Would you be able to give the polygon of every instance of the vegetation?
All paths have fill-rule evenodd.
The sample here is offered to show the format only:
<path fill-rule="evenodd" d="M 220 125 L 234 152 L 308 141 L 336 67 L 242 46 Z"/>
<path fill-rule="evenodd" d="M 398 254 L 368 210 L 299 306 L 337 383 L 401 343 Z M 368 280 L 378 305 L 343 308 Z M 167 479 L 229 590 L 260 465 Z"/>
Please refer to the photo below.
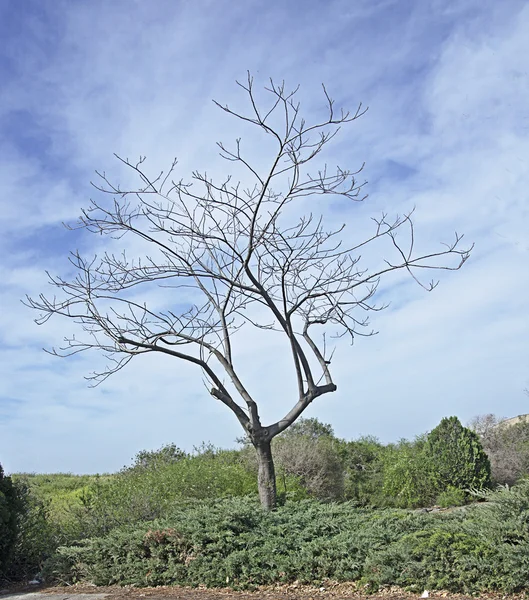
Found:
<path fill-rule="evenodd" d="M 12 554 L 17 535 L 20 507 L 14 486 L 11 478 L 5 475 L 2 467 L 0 464 L 0 577 L 5 573 Z"/>
<path fill-rule="evenodd" d="M 505 420 L 499 419 L 493 415 L 487 415 L 473 420 L 472 426 L 479 435 L 483 448 L 490 460 L 491 468 L 491 476 L 494 483 L 502 485 L 512 485 L 525 474 L 529 473 L 529 422 L 523 420 L 514 424 L 506 424 Z"/>
<path fill-rule="evenodd" d="M 512 487 L 493 491 L 488 478 L 488 464 L 480 444 L 481 437 L 452 418 L 444 419 L 431 433 L 385 446 L 370 436 L 351 441 L 338 439 L 330 426 L 313 419 L 301 420 L 274 440 L 280 486 L 280 503 L 274 512 L 260 511 L 255 473 L 258 467 L 251 446 L 229 451 L 203 445 L 189 455 L 172 444 L 158 450 L 139 452 L 130 466 L 113 475 L 93 476 L 19 474 L 1 479 L 17 515 L 12 521 L 9 561 L 4 560 L 4 579 L 26 579 L 42 572 L 49 582 L 146 585 L 179 584 L 246 588 L 278 582 L 320 583 L 325 580 L 354 581 L 368 590 L 394 584 L 416 591 L 426 588 L 471 593 L 491 591 L 514 592 L 528 588 L 529 522 L 529 479 L 519 478 Z M 451 510 L 432 509 L 433 503 Z"/>
<path fill-rule="evenodd" d="M 168 518 L 116 529 L 107 535 L 62 548 L 46 566 L 47 576 L 65 583 L 89 581 L 99 585 L 111 584 L 145 586 L 176 584 L 184 585 L 231 586 L 235 588 L 251 588 L 258 585 L 294 581 L 319 585 L 326 580 L 354 581 L 373 590 L 385 585 L 399 585 L 411 590 L 442 589 L 457 592 L 474 593 L 488 591 L 517 592 L 528 587 L 527 557 L 529 550 L 529 484 L 524 482 L 511 490 L 493 493 L 488 497 L 494 502 L 451 513 L 431 514 L 393 509 L 373 511 L 359 508 L 352 502 L 327 504 L 309 500 L 290 502 L 270 513 L 259 510 L 256 499 L 227 499 L 220 502 L 202 502 L 194 506 L 178 507 Z"/>
<path fill-rule="evenodd" d="M 444 418 L 436 428 L 431 431 L 427 437 L 425 447 L 425 453 L 432 468 L 432 474 L 436 488 L 440 491 L 448 486 L 458 489 L 476 488 L 480 489 L 489 485 L 491 469 L 489 460 L 476 433 L 462 425 L 457 417 L 453 416 L 448 418 Z"/>
<path fill-rule="evenodd" d="M 399 507 L 409 508 L 432 505 L 437 491 L 434 481 L 435 461 L 431 460 L 429 453 L 425 451 L 426 440 L 424 435 L 414 441 L 402 440 L 397 444 L 388 448 L 383 459 L 383 491 L 388 501 Z"/>
<path fill-rule="evenodd" d="M 16 581 L 33 579 L 42 569 L 44 561 L 51 557 L 61 542 L 68 542 L 69 536 L 65 536 L 59 528 L 54 527 L 53 522 L 49 519 L 48 504 L 40 498 L 38 488 L 31 489 L 25 478 L 15 477 L 14 488 L 17 498 L 17 502 L 19 509 L 17 527 L 17 534 L 10 558 L 6 563 L 3 575 L 7 580 Z"/>

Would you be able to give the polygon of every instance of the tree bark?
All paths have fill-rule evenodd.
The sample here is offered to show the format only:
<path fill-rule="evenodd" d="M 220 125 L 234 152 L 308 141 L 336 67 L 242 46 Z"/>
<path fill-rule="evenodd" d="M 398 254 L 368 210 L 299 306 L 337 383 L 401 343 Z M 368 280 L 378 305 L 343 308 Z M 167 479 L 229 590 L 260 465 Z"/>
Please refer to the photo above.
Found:
<path fill-rule="evenodd" d="M 265 510 L 273 510 L 276 506 L 276 480 L 275 471 L 271 448 L 271 440 L 262 440 L 254 444 L 257 453 L 258 465 L 258 488 L 261 505 Z"/>

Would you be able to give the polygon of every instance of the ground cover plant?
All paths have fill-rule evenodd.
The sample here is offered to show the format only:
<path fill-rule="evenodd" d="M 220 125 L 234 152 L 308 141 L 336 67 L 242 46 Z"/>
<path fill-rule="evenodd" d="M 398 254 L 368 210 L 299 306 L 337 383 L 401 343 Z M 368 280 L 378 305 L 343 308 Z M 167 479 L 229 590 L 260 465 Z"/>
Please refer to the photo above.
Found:
<path fill-rule="evenodd" d="M 204 444 L 189 454 L 170 444 L 155 451 L 140 451 L 130 465 L 114 474 L 95 476 L 17 474 L 3 480 L 17 509 L 8 561 L 4 560 L 3 578 L 10 581 L 27 580 L 42 572 L 49 582 L 146 585 L 171 584 L 247 587 L 278 582 L 356 581 L 367 590 L 394 584 L 411 589 L 445 589 L 475 593 L 488 590 L 513 591 L 527 588 L 529 526 L 529 482 L 519 476 L 514 487 L 494 491 L 488 480 L 490 470 L 478 437 L 453 418 L 444 420 L 432 433 L 386 446 L 370 436 L 350 441 L 338 439 L 330 426 L 313 419 L 302 420 L 274 441 L 279 477 L 279 507 L 269 514 L 259 507 L 255 473 L 258 467 L 252 448 L 245 444 L 238 450 L 223 450 Z M 445 512 L 428 512 L 433 504 L 460 508 Z M 442 453 L 431 451 L 447 432 Z M 438 476 L 443 471 L 460 479 Z"/>
<path fill-rule="evenodd" d="M 514 592 L 525 589 L 529 583 L 529 482 L 525 481 L 514 488 L 488 494 L 489 503 L 475 505 L 450 513 L 430 513 L 399 509 L 362 509 L 350 502 L 326 504 L 312 500 L 289 502 L 270 513 L 260 510 L 255 498 L 226 499 L 220 502 L 205 501 L 193 506 L 179 507 L 167 518 L 115 529 L 104 537 L 92 538 L 61 549 L 46 565 L 47 576 L 63 584 L 83 581 L 103 585 L 113 584 L 143 586 L 176 584 L 185 585 L 230 586 L 238 589 L 279 582 L 321 583 L 327 579 L 339 581 L 356 581 L 370 591 L 385 585 L 399 585 L 411 590 L 438 589 L 469 593 L 491 591 Z"/>

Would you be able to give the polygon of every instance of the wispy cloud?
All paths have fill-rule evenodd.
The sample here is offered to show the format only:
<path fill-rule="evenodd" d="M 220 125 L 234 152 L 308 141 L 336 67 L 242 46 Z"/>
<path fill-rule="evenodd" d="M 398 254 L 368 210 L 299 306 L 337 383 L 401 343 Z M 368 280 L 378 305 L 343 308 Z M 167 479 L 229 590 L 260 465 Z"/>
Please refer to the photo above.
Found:
<path fill-rule="evenodd" d="M 523 389 L 528 386 L 529 292 L 529 204 L 527 193 L 529 174 L 529 38 L 529 9 L 523 0 L 405 3 L 394 0 L 309 2 L 177 3 L 168 0 L 71 3 L 61 0 L 45 4 L 35 1 L 2 3 L 0 33 L 4 42 L 0 57 L 0 201 L 2 210 L 0 316 L 0 460 L 9 471 L 105 471 L 119 468 L 140 449 L 171 441 L 189 449 L 204 439 L 227 446 L 240 434 L 234 418 L 209 396 L 196 369 L 170 360 L 143 356 L 97 389 L 87 389 L 83 376 L 102 365 L 96 354 L 59 361 L 41 351 L 73 332 L 73 323 L 55 320 L 38 329 L 19 298 L 47 290 L 45 271 L 68 274 L 67 250 L 100 251 L 103 241 L 85 233 L 64 231 L 62 221 L 72 222 L 96 191 L 88 185 L 96 168 L 125 183 L 130 175 L 113 159 L 112 152 L 134 159 L 147 154 L 149 168 L 155 173 L 179 156 L 178 175 L 186 178 L 194 168 L 223 178 L 229 165 L 219 161 L 214 141 L 241 138 L 256 162 L 265 165 L 267 148 L 258 137 L 217 110 L 210 99 L 240 107 L 244 99 L 234 82 L 251 69 L 259 86 L 270 76 L 301 87 L 301 98 L 309 118 L 323 109 L 322 81 L 338 104 L 354 110 L 360 101 L 370 107 L 367 115 L 341 133 L 326 160 L 356 169 L 364 162 L 370 198 L 364 205 L 318 204 L 331 222 L 347 224 L 346 236 L 364 236 L 371 215 L 383 210 L 397 214 L 416 206 L 417 245 L 435 250 L 457 230 L 477 246 L 463 271 L 441 278 L 440 286 L 430 295 L 400 276 L 388 281 L 379 298 L 392 304 L 372 321 L 380 335 L 338 348 L 333 366 L 339 391 L 316 402 L 310 413 L 334 424 L 338 434 L 348 437 L 371 433 L 389 441 L 432 428 L 443 415 L 456 414 L 465 420 L 478 413 L 493 412 L 508 416 L 529 411 Z M 239 334 L 236 359 L 263 406 L 264 419 L 278 419 L 290 405 L 295 391 L 287 353 L 278 336 L 262 337 L 247 329 Z"/>

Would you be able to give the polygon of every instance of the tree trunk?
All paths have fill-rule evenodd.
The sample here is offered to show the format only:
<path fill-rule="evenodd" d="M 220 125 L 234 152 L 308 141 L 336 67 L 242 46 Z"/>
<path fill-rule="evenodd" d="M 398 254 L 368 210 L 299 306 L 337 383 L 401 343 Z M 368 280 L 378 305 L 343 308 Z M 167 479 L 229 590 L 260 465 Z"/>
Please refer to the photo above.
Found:
<path fill-rule="evenodd" d="M 273 510 L 276 506 L 276 481 L 275 472 L 271 449 L 271 439 L 265 441 L 261 441 L 255 445 L 258 461 L 258 485 L 259 495 L 262 507 L 266 510 Z"/>

